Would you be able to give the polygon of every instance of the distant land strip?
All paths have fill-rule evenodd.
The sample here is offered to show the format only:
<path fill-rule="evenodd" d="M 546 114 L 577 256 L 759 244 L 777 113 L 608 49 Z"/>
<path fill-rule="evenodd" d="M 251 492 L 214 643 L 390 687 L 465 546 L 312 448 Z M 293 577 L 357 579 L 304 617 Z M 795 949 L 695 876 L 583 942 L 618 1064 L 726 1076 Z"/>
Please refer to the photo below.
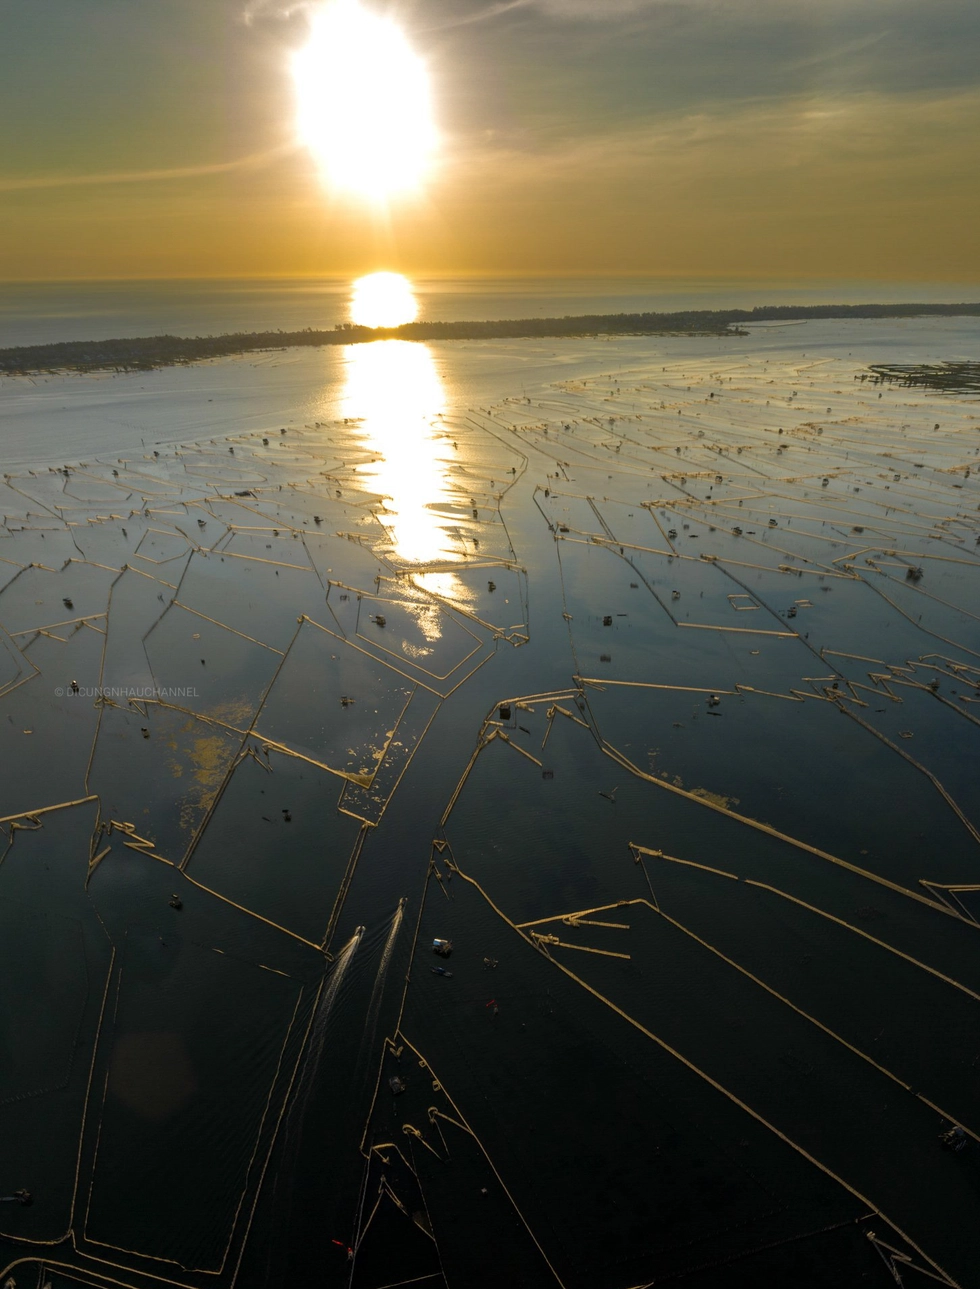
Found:
<path fill-rule="evenodd" d="M 362 343 L 383 339 L 417 341 L 495 339 L 553 339 L 579 337 L 661 335 L 746 335 L 739 324 L 813 319 L 896 318 L 931 316 L 980 316 L 980 304 L 896 304 L 764 306 L 751 309 L 699 310 L 668 313 L 652 312 L 486 321 L 420 321 L 389 328 L 372 328 L 343 322 L 330 330 L 272 331 L 197 337 L 161 336 L 62 342 L 0 349 L 0 375 L 29 375 L 58 372 L 143 371 L 252 352 Z"/>

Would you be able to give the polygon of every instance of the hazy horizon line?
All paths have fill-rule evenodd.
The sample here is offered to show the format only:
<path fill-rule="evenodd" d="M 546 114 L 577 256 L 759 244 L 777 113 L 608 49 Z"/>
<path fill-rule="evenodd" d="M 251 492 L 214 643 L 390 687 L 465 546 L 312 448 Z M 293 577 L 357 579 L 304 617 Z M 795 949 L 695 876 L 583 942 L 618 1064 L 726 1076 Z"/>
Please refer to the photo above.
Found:
<path fill-rule="evenodd" d="M 508 269 L 412 270 L 368 267 L 361 270 L 309 272 L 198 274 L 152 274 L 1 277 L 0 287 L 9 286 L 134 283 L 281 282 L 350 282 L 372 273 L 384 271 L 398 273 L 412 281 L 513 280 L 562 281 L 646 281 L 700 283 L 795 284 L 870 284 L 958 286 L 980 289 L 980 278 L 973 280 L 957 276 L 934 275 L 897 277 L 880 274 L 856 276 L 792 274 L 782 273 L 767 275 L 746 272 L 716 273 L 710 274 L 689 271 L 611 270 L 526 270 Z"/>

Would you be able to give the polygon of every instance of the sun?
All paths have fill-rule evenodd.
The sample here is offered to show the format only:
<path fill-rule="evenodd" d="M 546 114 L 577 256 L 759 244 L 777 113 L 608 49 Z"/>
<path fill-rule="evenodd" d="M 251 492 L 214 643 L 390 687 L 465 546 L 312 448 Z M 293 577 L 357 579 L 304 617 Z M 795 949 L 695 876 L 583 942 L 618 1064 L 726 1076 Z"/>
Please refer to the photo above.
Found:
<path fill-rule="evenodd" d="M 352 283 L 351 319 L 355 324 L 370 327 L 398 327 L 415 320 L 418 314 L 418 306 L 410 283 L 403 275 L 385 271 L 379 271 L 360 278 Z"/>
<path fill-rule="evenodd" d="M 357 0 L 330 0 L 311 14 L 309 43 L 294 55 L 292 68 L 296 94 L 299 137 L 315 158 L 329 187 L 375 203 L 419 189 L 431 166 L 437 142 L 427 69 L 396 24 L 362 7 Z"/>

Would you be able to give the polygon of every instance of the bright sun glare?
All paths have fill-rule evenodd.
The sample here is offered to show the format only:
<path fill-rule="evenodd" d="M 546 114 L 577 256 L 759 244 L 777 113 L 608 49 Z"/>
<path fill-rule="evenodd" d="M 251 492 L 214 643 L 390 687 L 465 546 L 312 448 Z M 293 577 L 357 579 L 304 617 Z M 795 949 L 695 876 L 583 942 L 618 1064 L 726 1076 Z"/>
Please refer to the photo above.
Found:
<path fill-rule="evenodd" d="M 297 95 L 299 136 L 314 156 L 330 186 L 375 202 L 418 188 L 429 169 L 437 141 L 431 110 L 429 83 L 426 68 L 396 24 L 363 8 L 356 0 L 330 0 L 311 15 L 309 43 L 293 57 L 293 73 Z"/>
<path fill-rule="evenodd" d="M 351 320 L 358 325 L 372 327 L 396 327 L 412 321 L 417 317 L 418 307 L 409 281 L 402 275 L 390 272 L 376 272 L 357 279 L 352 285 Z"/>

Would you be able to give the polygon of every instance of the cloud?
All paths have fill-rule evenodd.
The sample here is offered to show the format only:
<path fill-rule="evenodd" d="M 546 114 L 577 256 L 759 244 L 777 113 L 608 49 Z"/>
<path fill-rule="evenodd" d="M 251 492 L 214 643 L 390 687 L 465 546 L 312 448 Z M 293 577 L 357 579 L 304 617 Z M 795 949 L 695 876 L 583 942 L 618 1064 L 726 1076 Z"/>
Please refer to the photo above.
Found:
<path fill-rule="evenodd" d="M 436 31 L 490 21 L 505 14 L 519 10 L 537 10 L 550 17 L 594 21 L 630 15 L 671 3 L 698 4 L 704 0 L 494 0 L 470 13 L 458 14 L 458 6 L 452 5 L 447 15 L 430 24 L 419 26 L 417 30 Z M 261 19 L 288 19 L 321 7 L 330 0 L 247 0 L 241 15 L 247 26 Z"/>
<path fill-rule="evenodd" d="M 488 21 L 511 11 L 531 8 L 536 0 L 500 0 L 498 2 L 466 15 L 448 18 L 444 21 L 423 30 L 429 31 L 438 31 Z"/>
<path fill-rule="evenodd" d="M 794 12 L 812 16 L 812 0 L 741 0 L 734 6 L 730 0 L 501 0 L 471 16 L 458 19 L 459 24 L 479 21 L 515 9 L 533 9 L 550 18 L 597 23 L 667 9 L 705 13 L 713 11 L 727 22 L 738 19 L 752 21 L 761 18 L 782 20 Z M 822 0 L 821 12 L 824 23 L 834 14 L 851 19 L 873 19 L 892 11 L 909 9 L 909 0 Z M 274 4 L 277 0 L 254 0 L 260 4 Z M 457 20 L 451 18 L 446 25 L 455 25 Z M 956 0 L 946 0 L 946 4 L 956 5 Z"/>
<path fill-rule="evenodd" d="M 499 135 L 480 144 L 460 141 L 448 169 L 455 172 L 455 182 L 486 182 L 508 188 L 564 190 L 569 186 L 588 195 L 604 188 L 688 185 L 699 189 L 749 192 L 761 175 L 779 187 L 804 188 L 832 175 L 864 188 L 879 183 L 896 191 L 911 190 L 914 177 L 939 179 L 942 191 L 976 190 L 980 159 L 975 123 L 980 109 L 980 91 L 974 90 L 946 95 L 896 95 L 871 92 L 749 101 L 709 110 L 671 114 L 606 131 L 596 131 L 536 144 L 527 134 Z M 846 190 L 827 194 L 828 201 L 846 200 Z"/>
<path fill-rule="evenodd" d="M 500 132 L 482 141 L 458 139 L 432 200 L 455 242 L 455 258 L 513 270 L 730 274 L 951 279 L 962 283 L 978 281 L 980 248 L 975 229 L 980 187 L 980 140 L 974 126 L 980 112 L 980 90 L 955 94 L 802 94 L 778 100 L 759 99 L 655 116 L 548 142 L 527 131 Z"/>
<path fill-rule="evenodd" d="M 88 186 L 100 186 L 173 181 L 241 171 L 257 170 L 297 150 L 297 144 L 290 142 L 233 160 L 193 166 L 97 173 L 25 176 L 0 176 L 0 192 L 12 192 Z"/>
<path fill-rule="evenodd" d="M 650 8 L 659 7 L 677 0 L 499 0 L 469 14 L 450 17 L 424 30 L 443 30 L 488 21 L 518 10 L 536 10 L 548 17 L 592 21 L 600 21 L 612 18 L 629 16 Z M 686 0 L 687 4 L 698 0 Z"/>
<path fill-rule="evenodd" d="M 485 22 L 516 10 L 525 10 L 537 7 L 539 0 L 496 0 L 473 12 L 461 14 L 455 12 L 426 25 L 413 25 L 413 30 L 427 32 L 438 31 Z M 262 19 L 288 20 L 299 14 L 305 14 L 323 7 L 330 0 L 248 0 L 242 12 L 242 20 L 249 26 Z M 614 5 L 623 0 L 605 0 Z M 367 0 L 367 7 L 372 7 L 371 0 Z"/>
<path fill-rule="evenodd" d="M 602 0 L 598 4 L 591 0 L 529 0 L 533 5 L 551 16 L 597 21 L 615 17 L 628 16 L 651 8 L 662 7 L 666 0 Z"/>
<path fill-rule="evenodd" d="M 307 12 L 312 8 L 318 7 L 317 0 L 248 0 L 242 12 L 242 18 L 246 25 L 250 26 L 256 21 L 263 18 L 288 19 L 299 13 Z"/>

